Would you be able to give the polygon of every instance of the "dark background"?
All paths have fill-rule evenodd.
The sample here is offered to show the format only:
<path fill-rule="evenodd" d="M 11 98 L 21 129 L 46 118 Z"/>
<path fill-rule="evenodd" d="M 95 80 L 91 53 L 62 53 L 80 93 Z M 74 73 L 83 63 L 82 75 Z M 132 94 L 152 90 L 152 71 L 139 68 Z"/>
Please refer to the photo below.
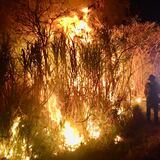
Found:
<path fill-rule="evenodd" d="M 130 11 L 131 15 L 138 15 L 141 20 L 144 21 L 153 21 L 159 23 L 160 23 L 160 0 L 130 0 Z"/>

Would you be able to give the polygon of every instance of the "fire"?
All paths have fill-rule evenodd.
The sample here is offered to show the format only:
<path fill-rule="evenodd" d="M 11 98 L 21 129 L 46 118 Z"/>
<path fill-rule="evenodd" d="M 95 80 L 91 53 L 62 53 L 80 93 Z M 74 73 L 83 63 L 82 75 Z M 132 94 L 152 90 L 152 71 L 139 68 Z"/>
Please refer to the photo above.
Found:
<path fill-rule="evenodd" d="M 86 14 L 88 14 L 90 12 L 88 8 L 86 7 L 84 8 L 82 8 L 82 12 Z"/>
<path fill-rule="evenodd" d="M 62 117 L 60 109 L 59 109 L 57 97 L 54 95 L 52 95 L 49 100 L 48 99 L 47 105 L 50 115 L 51 120 L 55 122 L 59 125 L 61 121 Z"/>
<path fill-rule="evenodd" d="M 64 125 L 64 127 L 62 131 L 62 135 L 64 136 L 64 143 L 65 143 L 64 145 L 69 148 L 70 151 L 73 151 L 79 147 L 84 140 L 83 136 L 80 136 L 79 131 L 75 128 L 71 127 L 71 126 L 70 122 L 66 121 Z"/>
<path fill-rule="evenodd" d="M 125 108 L 121 107 L 117 109 L 117 115 L 120 115 L 124 113 L 125 112 Z"/>
<path fill-rule="evenodd" d="M 87 125 L 87 130 L 89 133 L 90 138 L 97 139 L 100 137 L 101 131 L 100 127 L 90 119 L 89 118 Z"/>
<path fill-rule="evenodd" d="M 135 102 L 139 104 L 142 103 L 142 98 L 141 97 L 137 97 L 135 100 Z"/>
<path fill-rule="evenodd" d="M 91 35 L 93 31 L 91 27 L 87 24 L 89 24 L 88 14 L 89 12 L 88 8 L 84 8 L 81 10 L 83 14 L 82 18 L 78 17 L 79 16 L 75 13 L 74 12 L 72 16 L 70 16 L 62 17 L 58 19 L 58 25 L 59 23 L 60 27 L 62 27 L 64 32 L 67 36 L 69 38 L 72 40 L 74 40 L 75 37 L 79 37 L 83 42 L 91 42 L 92 40 L 92 39 Z"/>
<path fill-rule="evenodd" d="M 11 128 L 12 139 L 16 136 L 18 127 L 20 123 L 21 119 L 22 118 L 18 117 L 14 120 L 13 126 Z"/>
<path fill-rule="evenodd" d="M 64 127 L 62 128 L 60 127 L 60 123 L 63 117 L 62 116 L 61 112 L 59 108 L 59 101 L 55 95 L 53 95 L 53 97 L 52 95 L 48 101 L 47 105 L 49 113 L 50 113 L 50 117 L 52 121 L 56 122 L 57 126 L 58 124 L 60 129 L 61 135 L 63 136 L 62 140 L 63 139 L 64 146 L 65 148 L 67 147 L 69 151 L 73 151 L 79 147 L 84 140 L 82 135 L 81 137 L 77 128 L 73 128 L 70 123 L 71 122 L 67 121 L 64 123 Z M 64 150 L 64 148 L 61 149 Z"/>
<path fill-rule="evenodd" d="M 4 159 L 2 158 L 11 159 L 17 159 L 19 158 L 23 160 L 30 160 L 30 156 L 27 153 L 27 144 L 25 139 L 24 138 L 22 139 L 19 138 L 19 128 L 21 120 L 21 117 L 16 117 L 13 122 L 13 126 L 12 124 L 10 131 L 11 136 L 9 140 L 2 140 L 0 143 L 0 160 L 1 158 Z M 31 146 L 30 144 L 28 152 L 32 152 L 32 145 Z"/>
<path fill-rule="evenodd" d="M 117 144 L 118 144 L 118 143 L 123 141 L 123 138 L 121 136 L 117 135 L 114 139 L 114 143 Z"/>

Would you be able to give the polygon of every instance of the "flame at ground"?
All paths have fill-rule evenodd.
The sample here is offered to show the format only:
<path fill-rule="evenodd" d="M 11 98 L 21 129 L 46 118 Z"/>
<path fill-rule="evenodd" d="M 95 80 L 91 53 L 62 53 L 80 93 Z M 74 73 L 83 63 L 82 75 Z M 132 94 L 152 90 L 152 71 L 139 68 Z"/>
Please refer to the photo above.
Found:
<path fill-rule="evenodd" d="M 27 152 L 33 152 L 32 151 L 32 145 L 29 146 L 29 150 L 27 151 L 27 144 L 25 139 L 20 139 L 19 134 L 19 126 L 21 121 L 21 117 L 16 117 L 13 122 L 13 124 L 10 130 L 10 132 L 11 136 L 9 140 L 8 139 L 0 141 L 0 159 L 6 158 L 7 159 L 17 159 L 26 160 L 30 160 L 30 157 Z"/>
<path fill-rule="evenodd" d="M 80 136 L 79 131 L 75 128 L 72 127 L 70 123 L 71 122 L 66 121 L 64 124 L 64 127 L 60 130 L 62 131 L 60 131 L 62 135 L 64 140 L 63 141 L 65 148 L 67 148 L 67 150 L 72 151 L 73 151 L 79 147 L 84 140 L 82 136 Z M 52 121 L 56 122 L 56 123 L 60 128 L 60 123 L 63 117 L 62 116 L 61 112 L 59 108 L 59 103 L 57 102 L 59 102 L 56 96 L 54 95 L 52 96 L 51 96 L 47 103 L 48 110 L 50 114 L 50 117 Z"/>
<path fill-rule="evenodd" d="M 14 143 L 16 144 L 16 142 L 15 138 L 17 137 L 18 129 L 18 128 L 20 121 L 21 118 L 19 117 L 17 117 L 14 121 L 10 131 L 11 131 L 11 136 L 10 143 L 12 144 L 7 144 L 4 140 L 0 145 L 0 157 L 3 156 L 1 157 L 11 158 L 14 154 L 14 144 L 13 146 L 12 142 L 15 141 Z"/>
<path fill-rule="evenodd" d="M 87 24 L 89 23 L 88 20 L 88 15 L 89 11 L 88 8 L 84 8 L 81 10 L 83 14 L 82 18 L 79 18 L 76 14 L 75 12 L 72 16 L 68 16 L 64 17 L 58 19 L 58 22 L 63 29 L 65 33 L 67 36 L 68 37 L 72 40 L 76 37 L 78 37 L 84 42 L 90 42 L 92 41 L 92 37 L 91 35 L 93 31 L 91 27 Z"/>
<path fill-rule="evenodd" d="M 84 138 L 81 136 L 80 135 L 77 129 L 70 126 L 72 125 L 67 121 L 66 121 L 64 125 L 64 127 L 62 131 L 62 135 L 64 136 L 64 141 L 65 145 L 64 143 L 65 147 L 66 147 L 71 151 L 73 151 L 78 148 L 81 144 L 82 142 L 83 144 Z"/>

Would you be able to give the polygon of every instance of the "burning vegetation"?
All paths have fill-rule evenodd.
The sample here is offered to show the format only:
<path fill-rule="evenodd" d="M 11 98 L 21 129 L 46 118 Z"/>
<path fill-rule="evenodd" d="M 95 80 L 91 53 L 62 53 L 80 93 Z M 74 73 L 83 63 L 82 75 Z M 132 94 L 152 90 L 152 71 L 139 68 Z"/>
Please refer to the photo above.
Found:
<path fill-rule="evenodd" d="M 35 17 L 31 17 L 29 25 L 22 23 L 27 31 L 30 31 L 20 48 L 11 45 L 7 36 L 3 39 L 0 49 L 0 65 L 5 70 L 0 71 L 3 76 L 0 80 L 1 88 L 0 97 L 2 101 L 1 114 L 8 113 L 8 115 L 4 115 L 1 126 L 2 134 L 0 141 L 0 158 L 5 157 L 8 159 L 30 160 L 31 159 L 45 159 L 49 155 L 49 159 L 57 155 L 67 151 L 74 151 L 79 148 L 88 144 L 92 141 L 104 141 L 103 144 L 108 142 L 103 140 L 111 137 L 115 144 L 125 140 L 119 135 L 121 130 L 132 116 L 132 108 L 135 103 L 141 103 L 144 80 L 149 73 L 148 66 L 152 71 L 156 72 L 157 58 L 150 62 L 151 52 L 159 49 L 157 45 L 158 41 L 152 42 L 159 30 L 154 24 L 140 24 L 134 22 L 128 26 L 124 26 L 109 28 L 100 23 L 96 17 L 93 18 L 92 9 L 86 7 L 79 10 L 70 12 L 69 14 L 59 15 L 54 19 L 49 17 L 47 22 L 41 24 L 40 11 L 38 3 L 35 7 Z M 4 121 L 8 122 L 7 127 L 4 127 Z M 135 36 L 135 32 L 140 32 L 140 35 Z M 43 12 L 42 21 L 46 12 Z M 154 46 L 153 50 L 149 49 Z M 153 57 L 159 58 L 157 55 Z"/>

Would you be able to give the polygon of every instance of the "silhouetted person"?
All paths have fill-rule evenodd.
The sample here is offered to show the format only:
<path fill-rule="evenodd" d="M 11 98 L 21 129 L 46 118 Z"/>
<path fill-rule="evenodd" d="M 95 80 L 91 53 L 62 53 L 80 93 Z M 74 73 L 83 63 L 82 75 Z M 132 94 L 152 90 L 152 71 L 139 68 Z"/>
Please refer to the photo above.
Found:
<path fill-rule="evenodd" d="M 148 79 L 149 80 L 145 87 L 146 104 L 146 113 L 147 121 L 150 122 L 151 112 L 151 108 L 153 108 L 154 112 L 154 121 L 157 122 L 158 122 L 158 110 L 159 96 L 158 98 L 159 90 L 159 86 L 157 82 L 156 81 L 156 77 L 154 75 L 150 75 Z"/>

